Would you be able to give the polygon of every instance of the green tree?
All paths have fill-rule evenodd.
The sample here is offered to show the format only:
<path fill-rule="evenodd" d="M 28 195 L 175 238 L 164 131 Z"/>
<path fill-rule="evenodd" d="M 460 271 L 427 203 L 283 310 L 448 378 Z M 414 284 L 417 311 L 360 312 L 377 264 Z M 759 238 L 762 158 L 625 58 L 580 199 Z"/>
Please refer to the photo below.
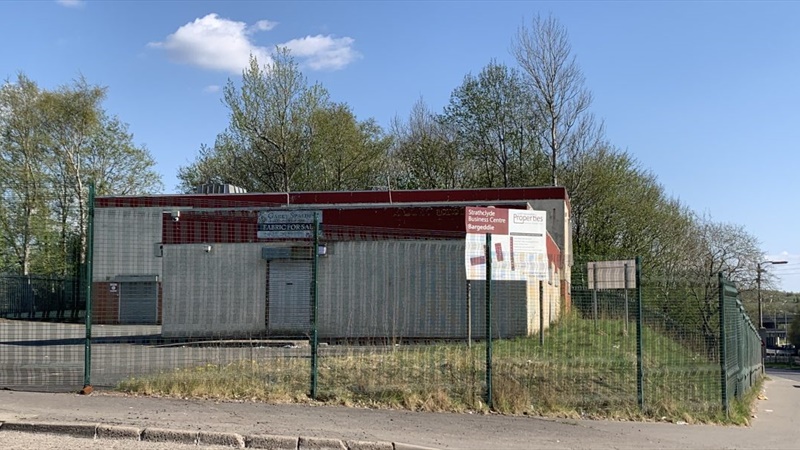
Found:
<path fill-rule="evenodd" d="M 318 85 L 310 86 L 295 61 L 286 49 L 281 49 L 274 55 L 271 64 L 261 67 L 255 57 L 251 57 L 250 64 L 243 72 L 240 89 L 230 79 L 224 90 L 224 102 L 230 112 L 231 122 L 223 141 L 227 144 L 237 144 L 225 150 L 233 150 L 238 163 L 232 173 L 240 178 L 228 180 L 251 191 L 284 192 L 303 189 L 298 179 L 309 155 L 311 145 L 309 124 L 313 110 L 319 105 L 328 102 L 328 92 Z"/>
<path fill-rule="evenodd" d="M 285 192 L 316 189 L 365 189 L 374 184 L 385 163 L 388 143 L 379 127 L 372 121 L 358 122 L 348 105 L 330 102 L 328 91 L 319 84 L 310 85 L 287 49 L 278 49 L 269 64 L 261 67 L 256 58 L 251 56 L 250 64 L 243 72 L 240 87 L 230 79 L 224 91 L 223 102 L 230 112 L 230 124 L 217 138 L 213 147 L 203 146 L 195 162 L 178 170 L 182 190 L 189 191 L 199 184 L 210 182 L 231 183 L 255 192 Z"/>
<path fill-rule="evenodd" d="M 178 171 L 178 178 L 180 182 L 178 188 L 183 192 L 191 192 L 198 186 L 209 183 L 234 184 L 249 190 L 258 190 L 254 187 L 254 182 L 248 173 L 251 169 L 242 164 L 240 157 L 240 150 L 245 147 L 243 143 L 235 142 L 236 136 L 227 129 L 217 136 L 213 146 L 202 144 L 199 153 L 192 164 L 180 167 Z"/>
<path fill-rule="evenodd" d="M 679 202 L 668 197 L 654 174 L 642 168 L 630 154 L 611 148 L 606 143 L 583 153 L 562 171 L 562 178 L 571 195 L 571 208 L 573 227 L 573 243 L 576 254 L 612 259 L 642 256 L 649 271 L 669 259 L 669 250 L 678 248 L 693 223 L 690 211 Z"/>
<path fill-rule="evenodd" d="M 72 239 L 77 236 L 80 262 L 84 260 L 88 206 L 88 185 L 95 182 L 98 195 L 129 195 L 156 192 L 162 188 L 160 176 L 153 169 L 156 163 L 146 148 L 135 145 L 127 125 L 114 116 L 108 115 L 102 106 L 107 93 L 107 88 L 90 84 L 85 78 L 80 78 L 72 83 L 44 93 L 40 107 L 45 118 L 44 130 L 48 138 L 48 171 L 50 175 L 53 208 L 60 227 L 59 249 L 65 261 L 73 255 Z"/>
<path fill-rule="evenodd" d="M 146 147 L 135 143 L 133 134 L 129 132 L 129 126 L 117 117 L 103 113 L 100 118 L 100 126 L 93 134 L 89 142 L 85 161 L 87 178 L 94 181 L 96 185 L 96 192 L 97 196 L 154 194 L 164 189 L 160 174 L 153 170 L 156 163 L 152 155 Z"/>
<path fill-rule="evenodd" d="M 4 269 L 26 275 L 31 272 L 32 253 L 37 245 L 37 238 L 47 224 L 48 218 L 45 167 L 41 164 L 46 155 L 46 137 L 43 131 L 43 117 L 38 106 L 42 93 L 36 84 L 21 73 L 14 82 L 7 81 L 0 89 L 0 234 L 2 238 Z"/>
<path fill-rule="evenodd" d="M 311 135 L 311 152 L 306 161 L 304 185 L 316 190 L 329 190 L 333 191 L 370 189 L 379 184 L 383 184 L 380 179 L 385 162 L 388 149 L 388 141 L 382 134 L 382 130 L 374 121 L 358 122 L 348 105 L 341 103 L 335 103 L 318 108 L 312 112 L 310 123 Z"/>
<path fill-rule="evenodd" d="M 89 83 L 83 78 L 53 90 L 43 90 L 22 74 L 14 83 L 8 82 L 0 90 L 0 151 L 3 157 L 0 163 L 2 198 L 0 205 L 0 222 L 3 229 L 3 259 L 8 263 L 9 259 L 15 260 L 21 273 L 39 272 L 65 275 L 73 271 L 75 262 L 83 260 L 86 241 L 85 233 L 88 209 L 88 185 L 94 182 L 100 195 L 136 194 L 156 191 L 161 188 L 160 176 L 153 170 L 155 162 L 146 148 L 135 145 L 127 125 L 118 118 L 107 114 L 102 105 L 107 89 Z"/>
<path fill-rule="evenodd" d="M 800 348 L 800 314 L 795 313 L 789 327 L 787 336 L 790 343 L 796 348 Z"/>
<path fill-rule="evenodd" d="M 521 74 L 507 66 L 491 62 L 477 76 L 467 75 L 461 85 L 453 91 L 443 119 L 456 130 L 459 145 L 475 170 L 470 174 L 470 185 L 485 187 L 503 187 L 535 185 L 546 181 L 547 158 L 542 152 L 536 138 L 539 126 L 535 116 L 535 108 L 531 101 L 532 96 L 523 84 Z"/>

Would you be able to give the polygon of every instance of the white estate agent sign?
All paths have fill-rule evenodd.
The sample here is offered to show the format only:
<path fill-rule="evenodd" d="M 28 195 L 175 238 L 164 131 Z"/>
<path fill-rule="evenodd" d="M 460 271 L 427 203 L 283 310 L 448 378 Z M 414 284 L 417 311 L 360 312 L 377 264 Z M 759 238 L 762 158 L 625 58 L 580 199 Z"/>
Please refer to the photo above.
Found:
<path fill-rule="evenodd" d="M 257 236 L 260 239 L 309 239 L 313 237 L 313 226 L 315 214 L 319 223 L 322 223 L 322 211 L 292 210 L 283 211 L 279 210 L 273 211 L 260 211 L 258 215 Z"/>
<path fill-rule="evenodd" d="M 514 209 L 467 207 L 465 213 L 466 240 L 465 263 L 468 280 L 485 280 L 486 263 L 485 234 L 492 234 L 492 278 L 496 280 L 511 280 L 548 279 L 549 271 L 546 247 L 546 212 L 542 211 Z"/>

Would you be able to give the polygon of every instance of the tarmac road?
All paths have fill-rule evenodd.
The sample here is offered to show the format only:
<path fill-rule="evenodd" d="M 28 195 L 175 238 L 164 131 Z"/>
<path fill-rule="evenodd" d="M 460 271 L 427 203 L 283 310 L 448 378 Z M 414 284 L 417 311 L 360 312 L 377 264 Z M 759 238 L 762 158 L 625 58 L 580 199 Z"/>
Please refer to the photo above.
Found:
<path fill-rule="evenodd" d="M 236 432 L 243 435 L 260 434 L 404 443 L 442 449 L 476 449 L 499 448 L 512 450 L 538 448 L 554 449 L 569 448 L 624 449 L 658 448 L 671 449 L 720 449 L 794 449 L 800 446 L 800 373 L 770 371 L 765 390 L 767 398 L 758 402 L 758 411 L 751 427 L 738 427 L 588 420 L 567 420 L 468 414 L 429 413 L 389 410 L 374 410 L 346 407 L 223 402 L 132 397 L 102 393 L 84 397 L 72 394 L 52 394 L 0 391 L 0 421 L 34 421 L 64 423 L 97 423 L 198 431 Z M 6 433 L 0 425 L 0 439 Z"/>

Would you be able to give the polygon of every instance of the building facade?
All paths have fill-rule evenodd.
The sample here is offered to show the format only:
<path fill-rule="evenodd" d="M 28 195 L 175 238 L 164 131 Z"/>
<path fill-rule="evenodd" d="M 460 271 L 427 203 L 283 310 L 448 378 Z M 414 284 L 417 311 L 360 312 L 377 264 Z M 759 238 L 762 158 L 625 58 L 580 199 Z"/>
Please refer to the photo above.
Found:
<path fill-rule="evenodd" d="M 229 193 L 97 198 L 95 209 L 93 292 L 93 317 L 96 323 L 130 324 L 137 323 L 161 324 L 163 336 L 239 336 L 272 335 L 301 336 L 309 330 L 311 312 L 312 246 L 308 238 L 259 237 L 259 213 L 267 211 L 319 211 L 322 223 L 320 242 L 325 251 L 317 263 L 318 328 L 321 338 L 459 339 L 484 336 L 485 283 L 466 280 L 464 264 L 464 210 L 468 205 L 545 211 L 547 215 L 547 260 L 552 274 L 541 285 L 534 281 L 494 281 L 493 332 L 501 336 L 523 336 L 538 332 L 541 323 L 550 324 L 568 307 L 571 258 L 571 230 L 568 195 L 563 187 L 458 190 L 326 192 L 263 194 Z"/>

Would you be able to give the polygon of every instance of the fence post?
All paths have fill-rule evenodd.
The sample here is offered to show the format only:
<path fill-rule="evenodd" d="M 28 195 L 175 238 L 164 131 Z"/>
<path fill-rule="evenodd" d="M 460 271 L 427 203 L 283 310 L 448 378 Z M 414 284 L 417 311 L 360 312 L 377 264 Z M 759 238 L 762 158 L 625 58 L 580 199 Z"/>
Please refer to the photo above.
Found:
<path fill-rule="evenodd" d="M 727 416 L 729 413 L 729 403 L 727 385 L 727 366 L 726 362 L 727 356 L 725 322 L 725 283 L 722 272 L 718 272 L 719 301 L 719 311 L 720 333 L 719 337 L 720 341 L 719 347 L 720 357 L 720 369 L 721 397 L 723 410 Z"/>
<path fill-rule="evenodd" d="M 629 282 L 628 269 L 629 267 L 627 262 L 623 266 L 624 274 L 624 291 L 625 311 L 624 334 L 626 336 L 628 336 L 629 319 L 629 305 L 628 290 Z"/>
<path fill-rule="evenodd" d="M 598 324 L 598 312 L 597 289 L 598 289 L 597 282 L 597 269 L 596 262 L 593 262 L 592 287 L 592 300 L 593 314 L 594 328 L 597 332 Z"/>
<path fill-rule="evenodd" d="M 93 226 L 94 218 L 95 188 L 94 183 L 89 184 L 88 203 L 87 225 L 86 234 L 85 273 L 86 297 L 85 328 L 84 375 L 84 390 L 81 392 L 86 392 L 91 387 L 91 362 L 92 328 L 92 293 L 93 271 L 93 243 L 94 233 Z"/>
<path fill-rule="evenodd" d="M 643 413 L 645 408 L 644 401 L 644 385 L 643 362 L 643 339 L 642 335 L 643 325 L 643 309 L 642 300 L 641 277 L 641 257 L 637 256 L 635 260 L 636 266 L 635 283 L 636 287 L 637 305 L 637 321 L 636 325 L 637 333 L 637 341 L 636 345 L 637 357 L 637 396 L 639 408 Z"/>
<path fill-rule="evenodd" d="M 485 286 L 485 290 L 486 304 L 485 308 L 486 330 L 486 399 L 487 406 L 490 410 L 493 408 L 492 389 L 492 329 L 491 325 L 492 317 L 492 269 L 491 234 L 486 233 L 485 256 L 486 261 Z"/>
<path fill-rule="evenodd" d="M 318 270 L 319 248 L 319 219 L 315 211 L 313 222 L 312 272 L 311 293 L 311 328 L 311 376 L 310 397 L 315 400 L 317 399 L 318 371 Z"/>
<path fill-rule="evenodd" d="M 544 347 L 544 315 L 543 317 L 544 311 L 544 287 L 543 282 L 541 279 L 539 282 L 539 311 L 540 325 L 539 340 L 540 346 Z"/>
<path fill-rule="evenodd" d="M 467 344 L 468 348 L 472 348 L 472 325 L 471 290 L 471 281 L 467 279 L 466 284 L 466 308 Z"/>

